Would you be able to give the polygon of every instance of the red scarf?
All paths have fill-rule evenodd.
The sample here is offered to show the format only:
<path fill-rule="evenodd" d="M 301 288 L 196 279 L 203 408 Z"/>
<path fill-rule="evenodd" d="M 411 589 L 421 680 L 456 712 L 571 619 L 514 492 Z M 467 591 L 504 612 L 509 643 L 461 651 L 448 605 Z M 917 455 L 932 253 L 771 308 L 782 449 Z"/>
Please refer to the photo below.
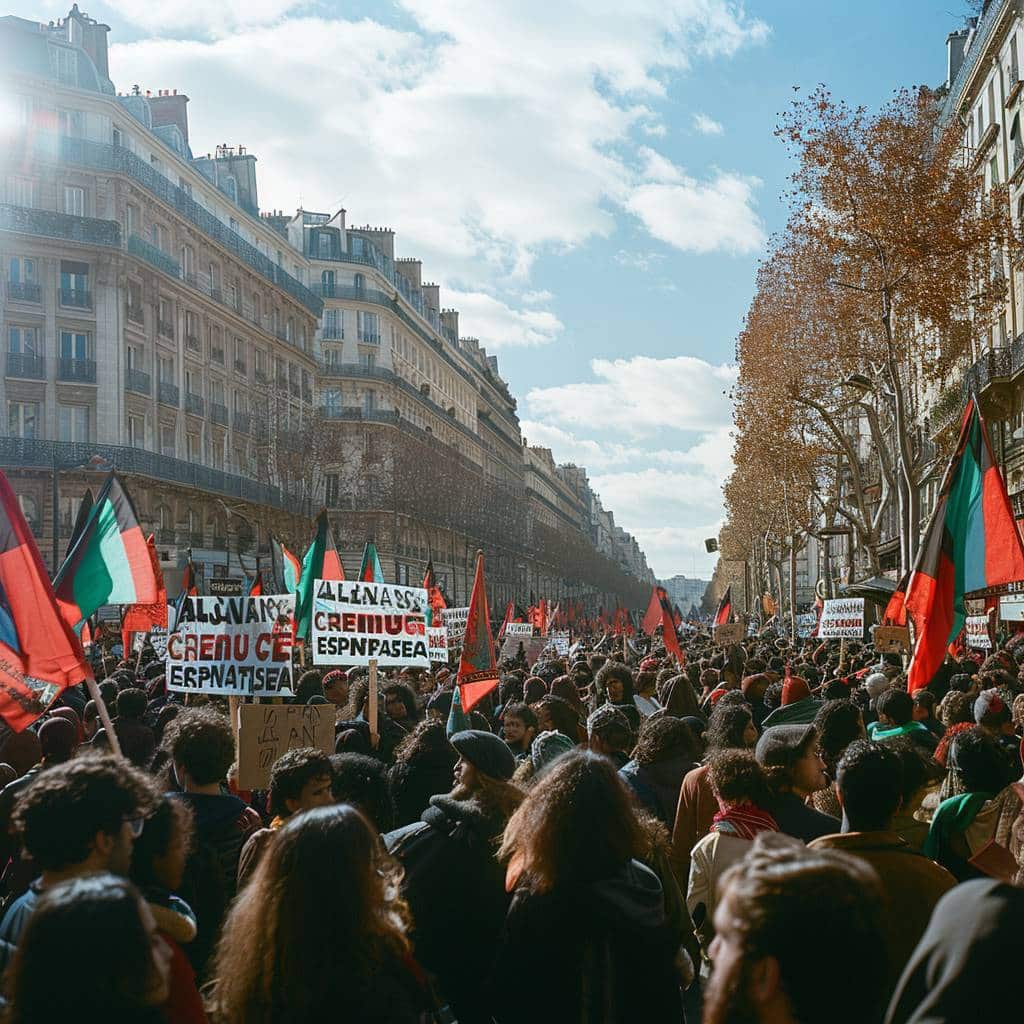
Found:
<path fill-rule="evenodd" d="M 766 831 L 779 831 L 779 826 L 773 817 L 767 812 L 750 803 L 721 807 L 714 816 L 711 831 L 734 835 L 752 841 L 758 833 Z"/>

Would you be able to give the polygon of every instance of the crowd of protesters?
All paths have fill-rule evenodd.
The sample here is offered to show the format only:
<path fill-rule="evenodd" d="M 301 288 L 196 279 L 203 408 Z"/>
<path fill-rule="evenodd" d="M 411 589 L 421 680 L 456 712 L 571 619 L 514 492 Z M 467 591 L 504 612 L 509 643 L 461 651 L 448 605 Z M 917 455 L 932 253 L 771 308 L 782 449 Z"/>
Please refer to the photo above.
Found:
<path fill-rule="evenodd" d="M 267 792 L 239 789 L 236 737 L 224 700 L 166 693 L 162 663 L 148 647 L 130 662 L 100 651 L 96 673 L 122 756 L 117 755 L 83 686 L 70 689 L 30 730 L 0 734 L 0 958 L 5 1022 L 60 1020 L 235 1024 L 343 1020 L 401 1024 L 698 1022 L 730 1024 L 954 1024 L 1012 1005 L 1024 899 L 1024 647 L 1008 641 L 987 658 L 949 658 L 926 689 L 908 695 L 901 660 L 864 645 L 760 638 L 722 649 L 705 630 L 684 629 L 682 666 L 656 640 L 584 636 L 562 657 L 549 648 L 534 665 L 508 660 L 491 696 L 464 714 L 449 669 L 380 672 L 378 722 L 371 728 L 367 669 L 296 669 L 295 702 L 322 705 L 335 721 L 335 749 L 291 748 L 273 764 Z"/>

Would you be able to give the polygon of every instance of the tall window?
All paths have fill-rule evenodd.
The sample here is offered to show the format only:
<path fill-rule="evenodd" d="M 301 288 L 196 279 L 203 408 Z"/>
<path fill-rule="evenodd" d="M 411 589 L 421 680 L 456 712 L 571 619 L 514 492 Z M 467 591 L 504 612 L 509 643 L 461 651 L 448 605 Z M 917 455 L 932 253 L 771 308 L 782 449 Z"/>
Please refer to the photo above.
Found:
<path fill-rule="evenodd" d="M 86 215 L 86 194 L 84 188 L 77 186 L 64 186 L 64 213 L 68 215 L 83 217 Z"/>
<path fill-rule="evenodd" d="M 378 314 L 359 311 L 357 313 L 357 339 L 362 342 L 378 344 L 380 342 L 379 323 L 379 319 Z"/>
<path fill-rule="evenodd" d="M 90 334 L 83 332 L 63 330 L 60 333 L 60 359 L 69 359 L 86 360 L 91 358 Z"/>
<path fill-rule="evenodd" d="M 34 182 L 30 179 L 15 176 L 7 177 L 7 201 L 13 205 L 25 207 L 35 207 L 35 195 Z"/>
<path fill-rule="evenodd" d="M 141 448 L 145 447 L 145 417 L 141 415 L 137 415 L 129 414 L 126 421 L 127 433 L 127 445 L 134 447 Z"/>
<path fill-rule="evenodd" d="M 22 402 L 10 401 L 8 405 L 8 432 L 11 436 L 29 439 L 36 438 L 37 434 L 39 417 L 39 404 L 32 402 Z"/>
<path fill-rule="evenodd" d="M 323 390 L 325 415 L 330 416 L 335 416 L 339 415 L 342 408 L 342 393 L 340 388 L 334 387 L 330 387 Z"/>
<path fill-rule="evenodd" d="M 174 457 L 176 453 L 176 433 L 175 426 L 163 424 L 160 429 L 160 446 L 161 454 L 167 456 Z M 161 523 L 161 529 L 171 529 L 170 525 L 165 525 Z"/>
<path fill-rule="evenodd" d="M 195 271 L 195 260 L 194 251 L 192 247 L 188 245 L 183 245 L 180 252 L 182 272 L 186 279 L 191 281 L 194 277 Z"/>
<path fill-rule="evenodd" d="M 324 311 L 324 318 L 323 337 L 326 339 L 344 339 L 344 322 L 343 311 L 338 309 L 329 309 Z"/>
<path fill-rule="evenodd" d="M 80 405 L 70 405 L 60 404 L 58 408 L 58 420 L 59 440 L 67 442 L 89 442 L 90 411 L 88 406 Z"/>
<path fill-rule="evenodd" d="M 338 474 L 325 474 L 325 504 L 329 507 L 337 507 L 338 504 L 340 491 Z"/>
<path fill-rule="evenodd" d="M 60 266 L 60 281 L 61 301 L 64 306 L 88 307 L 90 303 L 89 288 L 89 264 L 76 261 L 62 260 Z"/>
<path fill-rule="evenodd" d="M 37 283 L 37 265 L 35 259 L 24 257 L 11 257 L 9 264 L 9 281 L 13 284 L 21 285 L 23 284 L 32 285 Z"/>
<path fill-rule="evenodd" d="M 27 326 L 11 326 L 8 331 L 8 353 L 36 356 L 41 354 L 40 345 L 41 338 L 38 328 Z"/>
<path fill-rule="evenodd" d="M 321 292 L 324 297 L 333 297 L 335 293 L 335 272 L 331 270 L 321 272 Z"/>
<path fill-rule="evenodd" d="M 125 208 L 125 233 L 129 236 L 138 233 L 140 221 L 138 208 L 129 202 Z"/>

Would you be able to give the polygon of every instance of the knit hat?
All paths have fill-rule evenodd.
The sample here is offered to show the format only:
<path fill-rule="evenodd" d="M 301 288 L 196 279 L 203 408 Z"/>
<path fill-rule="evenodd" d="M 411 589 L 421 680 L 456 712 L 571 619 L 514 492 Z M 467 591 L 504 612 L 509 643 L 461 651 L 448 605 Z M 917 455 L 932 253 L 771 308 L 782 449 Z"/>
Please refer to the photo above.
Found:
<path fill-rule="evenodd" d="M 975 721 L 980 725 L 988 714 L 998 715 L 1006 711 L 1007 706 L 996 688 L 991 688 L 981 691 L 975 699 L 974 712 Z"/>
<path fill-rule="evenodd" d="M 781 702 L 782 706 L 786 706 L 808 698 L 810 695 L 810 690 L 806 682 L 802 677 L 796 676 L 791 676 L 786 679 L 783 685 L 782 699 Z"/>
<path fill-rule="evenodd" d="M 540 733 L 532 742 L 530 750 L 530 758 L 535 773 L 539 772 L 558 758 L 574 750 L 574 745 L 570 738 L 559 732 L 553 730 Z"/>
<path fill-rule="evenodd" d="M 335 669 L 326 673 L 322 679 L 322 688 L 329 688 L 339 682 L 348 682 L 348 673 L 341 669 Z"/>
<path fill-rule="evenodd" d="M 768 727 L 758 740 L 755 750 L 755 758 L 763 767 L 790 767 L 806 753 L 805 747 L 817 733 L 813 724 L 787 724 Z"/>
<path fill-rule="evenodd" d="M 450 738 L 451 744 L 461 756 L 485 776 L 506 781 L 511 778 L 515 770 L 516 764 L 514 756 L 505 742 L 492 733 L 481 730 L 471 729 L 454 733 Z"/>
<path fill-rule="evenodd" d="M 890 687 L 890 681 L 884 673 L 880 672 L 875 672 L 868 675 L 864 681 L 864 685 L 870 697 L 874 700 Z"/>
<path fill-rule="evenodd" d="M 632 733 L 629 722 L 624 713 L 614 705 L 605 703 L 590 714 L 587 720 L 587 736 L 602 732 L 612 726 L 617 726 L 628 734 Z"/>

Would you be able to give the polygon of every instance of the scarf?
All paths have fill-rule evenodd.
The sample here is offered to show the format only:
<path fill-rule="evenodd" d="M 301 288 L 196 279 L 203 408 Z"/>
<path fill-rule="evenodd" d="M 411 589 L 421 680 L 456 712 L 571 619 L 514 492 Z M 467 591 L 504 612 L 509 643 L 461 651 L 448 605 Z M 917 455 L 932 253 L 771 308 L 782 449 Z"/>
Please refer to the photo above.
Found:
<path fill-rule="evenodd" d="M 767 812 L 750 803 L 722 807 L 714 816 L 711 831 L 725 833 L 752 841 L 758 833 L 768 831 L 779 831 L 779 826 L 773 817 Z"/>
<path fill-rule="evenodd" d="M 950 797 L 941 803 L 934 814 L 922 851 L 926 856 L 942 864 L 952 835 L 965 832 L 988 800 L 992 799 L 991 793 L 973 792 Z"/>

